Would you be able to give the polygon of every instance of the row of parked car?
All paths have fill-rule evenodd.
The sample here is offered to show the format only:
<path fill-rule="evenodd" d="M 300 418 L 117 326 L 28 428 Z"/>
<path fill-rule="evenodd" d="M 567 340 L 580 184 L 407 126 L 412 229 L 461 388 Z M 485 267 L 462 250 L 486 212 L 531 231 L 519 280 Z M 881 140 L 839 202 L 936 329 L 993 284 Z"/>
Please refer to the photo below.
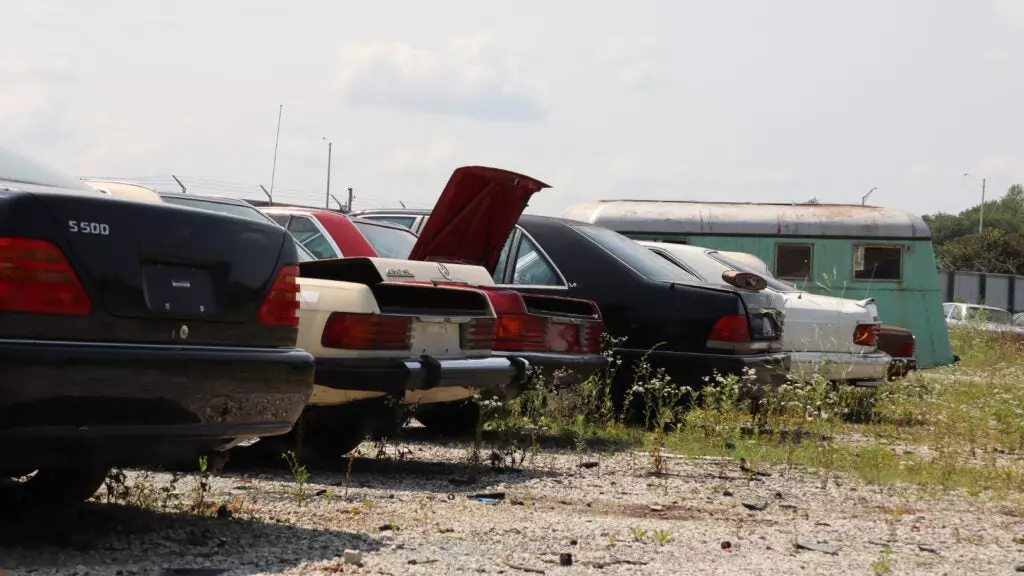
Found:
<path fill-rule="evenodd" d="M 521 214 L 532 196 L 549 186 L 529 177 L 494 168 L 464 167 L 454 171 L 432 213 L 356 214 L 296 207 L 258 207 L 234 198 L 159 193 L 128 183 L 77 180 L 15 153 L 0 148 L 0 479 L 9 480 L 0 491 L 3 504 L 67 505 L 92 496 L 111 467 L 177 462 L 273 435 L 291 442 L 301 433 L 302 445 L 317 454 L 337 457 L 354 449 L 368 434 L 388 434 L 411 406 L 424 426 L 449 431 L 470 431 L 478 421 L 477 403 L 466 400 L 483 391 L 513 396 L 542 379 L 545 386 L 572 386 L 607 367 L 601 340 L 607 332 L 624 362 L 612 378 L 613 399 L 622 407 L 637 361 L 643 358 L 683 385 L 700 386 L 710 375 L 752 372 L 760 383 L 778 386 L 794 368 L 807 371 L 827 357 L 830 380 L 872 385 L 884 379 L 894 356 L 911 366 L 914 340 L 889 354 L 878 352 L 880 321 L 871 300 L 855 302 L 806 294 L 740 261 L 744 257 L 681 245 L 642 245 L 602 227 L 560 219 Z"/>

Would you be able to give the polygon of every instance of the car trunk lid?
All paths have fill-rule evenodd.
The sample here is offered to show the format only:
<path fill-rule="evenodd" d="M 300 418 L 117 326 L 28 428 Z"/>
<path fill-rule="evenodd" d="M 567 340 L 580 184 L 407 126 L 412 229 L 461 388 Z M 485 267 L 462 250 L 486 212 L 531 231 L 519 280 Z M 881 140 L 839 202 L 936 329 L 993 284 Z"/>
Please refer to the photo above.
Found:
<path fill-rule="evenodd" d="M 255 321 L 275 273 L 287 233 L 278 227 L 196 209 L 83 195 L 39 194 L 38 198 L 51 219 L 95 305 L 112 316 L 132 318 L 153 318 L 231 323 Z"/>
<path fill-rule="evenodd" d="M 461 263 L 482 266 L 488 270 L 494 270 L 502 249 L 532 195 L 549 186 L 530 177 L 500 169 L 477 166 L 459 167 L 454 171 L 424 226 L 410 255 L 409 260 Z"/>

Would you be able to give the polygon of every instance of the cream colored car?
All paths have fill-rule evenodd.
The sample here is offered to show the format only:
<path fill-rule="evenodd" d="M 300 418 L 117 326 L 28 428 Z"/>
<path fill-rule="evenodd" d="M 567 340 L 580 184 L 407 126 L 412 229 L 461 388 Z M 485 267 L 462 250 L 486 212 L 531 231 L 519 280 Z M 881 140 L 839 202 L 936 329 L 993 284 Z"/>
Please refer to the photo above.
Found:
<path fill-rule="evenodd" d="M 518 385 L 527 378 L 527 362 L 515 357 L 491 357 L 496 334 L 496 314 L 486 293 L 467 287 L 437 286 L 429 282 L 494 285 L 491 276 L 483 267 L 366 257 L 318 260 L 296 241 L 300 256 L 298 307 L 299 327 L 298 346 L 316 357 L 316 387 L 294 434 L 284 441 L 293 441 L 301 433 L 302 445 L 325 457 L 351 452 L 370 432 L 387 433 L 401 415 L 400 405 L 448 402 L 470 398 L 480 390 Z M 262 222 L 273 221 L 247 202 L 233 198 L 161 193 L 162 201 L 201 210 L 212 210 Z"/>

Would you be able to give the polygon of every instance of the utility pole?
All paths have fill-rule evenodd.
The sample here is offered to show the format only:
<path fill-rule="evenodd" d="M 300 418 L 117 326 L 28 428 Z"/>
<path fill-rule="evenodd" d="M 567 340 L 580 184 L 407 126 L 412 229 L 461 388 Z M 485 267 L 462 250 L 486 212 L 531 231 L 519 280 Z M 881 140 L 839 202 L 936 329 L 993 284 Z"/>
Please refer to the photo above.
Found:
<path fill-rule="evenodd" d="M 327 176 L 326 185 L 325 208 L 329 210 L 329 205 L 331 197 L 330 191 L 331 169 L 332 142 L 326 137 L 321 138 L 328 143 L 328 157 Z"/>
<path fill-rule="evenodd" d="M 347 213 L 352 211 L 352 204 L 354 199 L 353 188 L 348 186 L 348 200 L 346 208 Z"/>

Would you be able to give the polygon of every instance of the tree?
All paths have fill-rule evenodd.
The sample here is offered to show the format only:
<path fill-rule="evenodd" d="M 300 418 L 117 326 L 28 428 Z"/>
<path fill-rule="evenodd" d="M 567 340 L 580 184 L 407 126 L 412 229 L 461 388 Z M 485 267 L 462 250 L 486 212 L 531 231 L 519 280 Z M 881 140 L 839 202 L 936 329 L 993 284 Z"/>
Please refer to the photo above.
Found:
<path fill-rule="evenodd" d="M 939 213 L 922 217 L 931 231 L 938 262 L 942 270 L 982 270 L 994 273 L 1024 274 L 1024 186 L 1017 184 L 1011 186 L 1003 197 L 985 202 L 983 233 L 978 234 L 980 204 L 956 214 Z"/>

